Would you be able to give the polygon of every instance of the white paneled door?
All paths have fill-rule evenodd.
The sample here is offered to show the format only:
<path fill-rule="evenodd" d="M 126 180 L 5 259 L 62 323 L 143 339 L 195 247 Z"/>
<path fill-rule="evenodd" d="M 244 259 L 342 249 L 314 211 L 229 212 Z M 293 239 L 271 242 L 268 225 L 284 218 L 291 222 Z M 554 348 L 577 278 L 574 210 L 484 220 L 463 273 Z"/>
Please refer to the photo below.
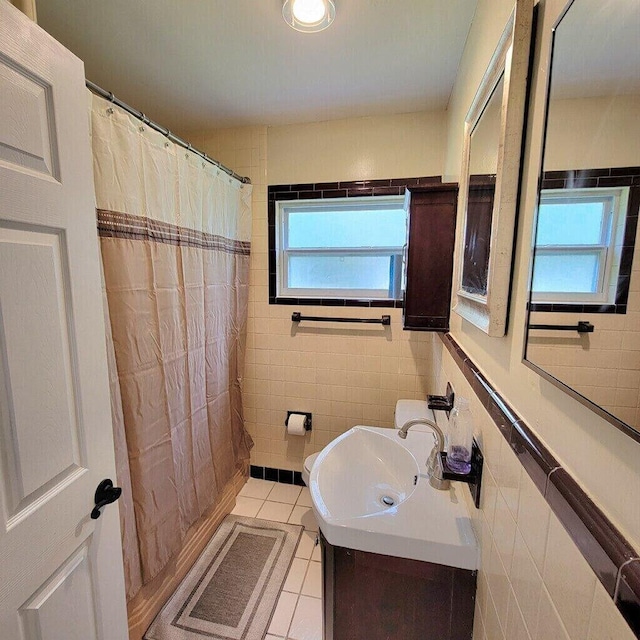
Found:
<path fill-rule="evenodd" d="M 127 640 L 127 625 L 117 503 L 104 507 L 99 518 L 91 519 L 96 487 L 105 478 L 116 480 L 112 434 L 87 105 L 83 63 L 4 0 L 0 0 L 0 639 L 5 640 Z"/>

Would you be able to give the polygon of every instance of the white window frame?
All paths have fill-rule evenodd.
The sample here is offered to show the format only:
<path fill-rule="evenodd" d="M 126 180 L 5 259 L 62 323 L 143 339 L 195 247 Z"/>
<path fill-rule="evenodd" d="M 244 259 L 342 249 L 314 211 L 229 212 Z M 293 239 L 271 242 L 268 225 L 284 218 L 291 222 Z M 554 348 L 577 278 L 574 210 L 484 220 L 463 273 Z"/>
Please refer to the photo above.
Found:
<path fill-rule="evenodd" d="M 365 196 L 357 197 L 276 201 L 276 248 L 277 298 L 303 298 L 385 300 L 397 300 L 402 298 L 402 275 L 404 268 L 406 241 L 404 246 L 320 248 L 291 249 L 288 245 L 288 216 L 290 210 L 330 210 L 342 208 L 357 209 L 368 209 L 381 207 L 393 203 L 404 209 L 404 196 Z M 400 272 L 396 278 L 396 291 L 392 292 L 386 289 L 349 289 L 293 288 L 288 286 L 289 260 L 292 256 L 311 254 L 333 256 L 398 256 L 398 268 Z"/>
<path fill-rule="evenodd" d="M 604 216 L 601 231 L 601 240 L 600 244 L 578 245 L 535 245 L 535 256 L 568 253 L 591 253 L 596 252 L 600 254 L 599 261 L 598 288 L 596 292 L 558 292 L 532 291 L 532 302 L 537 303 L 598 304 L 615 304 L 617 279 L 620 265 L 620 259 L 624 236 L 629 194 L 629 187 L 565 189 L 541 190 L 540 204 L 559 202 L 563 203 L 606 200 L 611 203 Z"/>

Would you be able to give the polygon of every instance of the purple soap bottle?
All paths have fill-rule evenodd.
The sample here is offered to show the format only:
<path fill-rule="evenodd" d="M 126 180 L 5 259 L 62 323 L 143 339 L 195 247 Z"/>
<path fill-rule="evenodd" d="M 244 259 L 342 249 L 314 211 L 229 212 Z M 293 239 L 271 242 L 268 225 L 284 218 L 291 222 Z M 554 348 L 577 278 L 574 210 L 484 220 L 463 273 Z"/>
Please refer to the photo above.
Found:
<path fill-rule="evenodd" d="M 471 469 L 471 456 L 473 437 L 473 422 L 468 401 L 464 398 L 456 397 L 456 405 L 451 413 L 449 424 L 446 465 L 451 471 L 461 474 L 468 474 Z"/>

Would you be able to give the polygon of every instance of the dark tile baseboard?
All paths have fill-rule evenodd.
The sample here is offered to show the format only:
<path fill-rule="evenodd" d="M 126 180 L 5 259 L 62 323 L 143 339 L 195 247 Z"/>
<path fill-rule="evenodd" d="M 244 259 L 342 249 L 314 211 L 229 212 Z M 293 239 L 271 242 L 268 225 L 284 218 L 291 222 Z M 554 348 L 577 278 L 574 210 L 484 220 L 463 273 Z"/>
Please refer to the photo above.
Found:
<path fill-rule="evenodd" d="M 521 463 L 602 583 L 636 636 L 640 639 L 640 555 L 606 516 L 593 502 L 575 480 L 560 464 L 479 370 L 472 360 L 450 334 L 440 334 L 441 339 L 474 391 L 509 444 Z"/>
<path fill-rule="evenodd" d="M 306 486 L 302 478 L 301 472 L 267 467 L 262 466 L 250 465 L 250 477 L 260 479 L 287 484 L 291 484 L 299 486 Z"/>

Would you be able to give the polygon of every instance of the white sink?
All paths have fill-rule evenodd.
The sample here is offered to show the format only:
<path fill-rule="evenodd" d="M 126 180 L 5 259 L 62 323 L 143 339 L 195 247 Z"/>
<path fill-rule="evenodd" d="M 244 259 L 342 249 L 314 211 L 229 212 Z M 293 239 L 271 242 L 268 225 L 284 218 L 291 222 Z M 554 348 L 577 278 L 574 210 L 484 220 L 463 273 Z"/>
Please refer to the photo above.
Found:
<path fill-rule="evenodd" d="M 355 427 L 330 444 L 319 456 L 323 461 L 322 465 L 313 465 L 316 472 L 317 501 L 324 517 L 336 520 L 364 517 L 386 511 L 405 501 L 415 490 L 414 478 L 420 471 L 418 464 L 412 454 L 402 446 L 392 446 L 386 434 L 377 431 L 387 431 Z M 314 487 L 312 470 L 310 487 Z"/>
<path fill-rule="evenodd" d="M 431 488 L 426 473 L 426 461 L 435 442 L 434 436 L 427 432 L 409 431 L 407 440 L 401 440 L 394 429 L 357 426 L 331 442 L 318 456 L 311 470 L 310 489 L 314 510 L 322 531 L 328 542 L 336 546 L 413 559 L 473 570 L 478 568 L 478 548 L 464 500 L 459 493 L 468 489 L 456 482 L 448 492 Z"/>

